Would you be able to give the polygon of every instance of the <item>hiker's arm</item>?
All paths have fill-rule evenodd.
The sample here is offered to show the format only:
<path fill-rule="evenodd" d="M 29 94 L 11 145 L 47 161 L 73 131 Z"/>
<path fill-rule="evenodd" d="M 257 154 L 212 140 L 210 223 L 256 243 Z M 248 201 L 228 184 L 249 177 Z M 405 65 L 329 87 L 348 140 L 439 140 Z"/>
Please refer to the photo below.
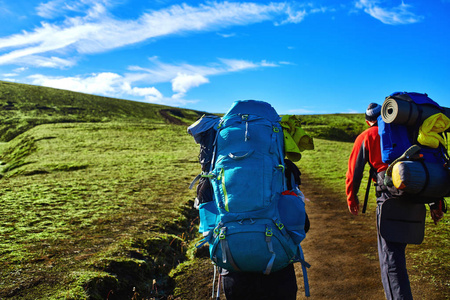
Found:
<path fill-rule="evenodd" d="M 359 210 L 359 200 L 357 195 L 363 176 L 365 166 L 368 160 L 367 149 L 365 146 L 365 133 L 358 136 L 353 146 L 352 151 L 349 157 L 348 165 L 348 169 L 346 175 L 346 188 L 347 202 L 349 210 L 352 214 L 357 215 Z"/>

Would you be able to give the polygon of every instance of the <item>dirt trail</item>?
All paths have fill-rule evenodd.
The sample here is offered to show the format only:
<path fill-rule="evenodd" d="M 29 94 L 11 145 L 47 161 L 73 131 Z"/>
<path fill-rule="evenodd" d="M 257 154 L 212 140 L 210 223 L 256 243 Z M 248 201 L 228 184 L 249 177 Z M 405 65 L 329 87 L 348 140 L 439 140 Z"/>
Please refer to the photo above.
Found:
<path fill-rule="evenodd" d="M 375 213 L 374 208 L 370 209 L 365 213 L 355 217 L 349 213 L 346 206 L 344 196 L 331 193 L 324 188 L 321 183 L 302 174 L 302 182 L 301 189 L 309 200 L 306 207 L 311 223 L 311 228 L 302 244 L 306 261 L 312 265 L 308 272 L 311 297 L 305 298 L 303 279 L 300 263 L 295 264 L 299 291 L 296 299 L 323 300 L 333 299 L 346 300 L 385 300 L 380 274 L 377 250 L 377 242 Z M 179 300 L 190 299 L 211 299 L 211 292 L 213 273 L 213 268 L 208 256 L 208 250 L 205 246 L 197 255 L 203 258 L 178 277 L 177 283 L 180 294 L 175 299 Z M 409 277 L 416 279 L 411 283 L 414 299 L 429 300 L 442 300 L 447 299 L 437 287 L 430 283 L 432 279 L 430 274 L 423 278 L 412 266 L 413 262 L 407 258 Z M 222 292 L 220 299 L 226 299 Z"/>
<path fill-rule="evenodd" d="M 301 188 L 305 195 L 311 201 L 307 203 L 306 208 L 311 221 L 311 228 L 302 244 L 306 261 L 312 265 L 308 272 L 311 297 L 305 298 L 302 273 L 300 264 L 296 264 L 296 270 L 299 288 L 298 299 L 337 299 L 341 300 L 362 299 L 366 300 L 377 299 L 385 299 L 381 282 L 377 252 L 377 241 L 375 224 L 376 218 L 374 209 L 367 211 L 365 215 L 353 216 L 348 211 L 342 196 L 331 194 L 320 187 L 320 183 L 303 175 Z M 428 283 L 425 278 L 417 282 L 412 283 L 413 294 L 415 299 L 444 299 L 437 289 Z M 407 260 L 408 267 L 413 263 Z M 413 273 L 409 267 L 410 278 Z"/>
<path fill-rule="evenodd" d="M 375 216 L 373 212 L 369 212 L 365 215 L 356 217 L 350 214 L 340 196 L 331 194 L 320 188 L 320 183 L 302 176 L 302 182 L 301 189 L 310 202 L 307 202 L 306 208 L 311 222 L 311 227 L 306 239 L 302 243 L 306 261 L 312 265 L 308 272 L 310 287 L 311 299 L 384 299 L 384 294 L 380 278 L 376 248 L 377 242 L 375 228 Z M 296 268 L 299 288 L 298 299 L 307 299 L 304 295 L 303 279 L 300 265 L 296 263 Z"/>

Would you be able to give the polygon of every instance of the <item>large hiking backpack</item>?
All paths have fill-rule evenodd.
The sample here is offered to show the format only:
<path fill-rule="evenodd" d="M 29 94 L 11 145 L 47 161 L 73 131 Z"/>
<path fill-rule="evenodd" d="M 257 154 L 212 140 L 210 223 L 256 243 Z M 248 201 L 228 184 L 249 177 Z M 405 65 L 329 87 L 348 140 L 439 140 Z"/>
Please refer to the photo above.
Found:
<path fill-rule="evenodd" d="M 413 200 L 424 203 L 434 202 L 439 198 L 450 195 L 450 172 L 448 166 L 447 148 L 438 143 L 436 148 L 420 144 L 418 138 L 421 127 L 429 118 L 438 117 L 439 112 L 445 118 L 450 117 L 450 109 L 441 107 L 426 94 L 402 92 L 396 92 L 387 97 L 382 105 L 381 114 L 378 120 L 378 126 L 381 143 L 382 161 L 390 164 L 386 172 L 384 183 L 394 196 L 401 197 L 406 196 Z"/>
<path fill-rule="evenodd" d="M 199 178 L 207 178 L 212 186 L 213 199 L 201 203 L 199 198 L 200 231 L 205 237 L 203 243 L 209 242 L 210 257 L 214 264 L 230 271 L 243 272 L 262 272 L 266 274 L 282 269 L 292 262 L 302 262 L 305 284 L 305 294 L 309 296 L 306 269 L 309 265 L 305 262 L 300 244 L 305 236 L 305 225 L 307 221 L 303 196 L 298 188 L 299 178 L 286 174 L 283 130 L 279 123 L 281 119 L 271 105 L 265 102 L 253 100 L 235 101 L 231 108 L 222 118 L 211 123 L 208 130 L 216 135 L 211 146 L 213 150 L 208 172 L 204 170 Z M 287 189 L 288 184 L 286 176 L 288 176 L 291 190 Z M 192 134 L 192 129 L 193 124 L 188 130 Z"/>

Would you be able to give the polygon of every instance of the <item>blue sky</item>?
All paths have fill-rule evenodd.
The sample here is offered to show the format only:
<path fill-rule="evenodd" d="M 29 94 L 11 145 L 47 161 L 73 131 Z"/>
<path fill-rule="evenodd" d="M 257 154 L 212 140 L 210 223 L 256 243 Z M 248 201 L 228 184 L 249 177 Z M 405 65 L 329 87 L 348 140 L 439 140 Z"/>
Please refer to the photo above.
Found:
<path fill-rule="evenodd" d="M 55 0 L 45 1 L 23 0 L 0 0 L 0 80 L 54 87 L 93 94 L 214 112 L 225 112 L 236 99 L 258 99 L 271 103 L 280 114 L 311 114 L 363 112 L 370 101 L 382 103 L 385 97 L 395 91 L 426 92 L 434 100 L 443 106 L 450 107 L 450 0 L 362 0 L 258 1 L 252 2 L 220 1 Z"/>

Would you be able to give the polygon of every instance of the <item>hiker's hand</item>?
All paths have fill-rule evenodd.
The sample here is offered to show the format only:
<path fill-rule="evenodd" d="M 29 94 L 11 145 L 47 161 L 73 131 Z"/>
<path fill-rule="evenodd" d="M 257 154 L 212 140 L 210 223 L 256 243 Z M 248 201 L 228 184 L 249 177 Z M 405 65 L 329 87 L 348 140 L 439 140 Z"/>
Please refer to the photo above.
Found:
<path fill-rule="evenodd" d="M 432 209 L 430 210 L 431 216 L 432 218 L 435 224 L 436 224 L 443 218 L 444 214 L 444 212 L 440 209 Z"/>
<path fill-rule="evenodd" d="M 350 213 L 352 213 L 354 215 L 358 215 L 359 209 L 359 204 L 352 204 L 348 206 Z"/>

